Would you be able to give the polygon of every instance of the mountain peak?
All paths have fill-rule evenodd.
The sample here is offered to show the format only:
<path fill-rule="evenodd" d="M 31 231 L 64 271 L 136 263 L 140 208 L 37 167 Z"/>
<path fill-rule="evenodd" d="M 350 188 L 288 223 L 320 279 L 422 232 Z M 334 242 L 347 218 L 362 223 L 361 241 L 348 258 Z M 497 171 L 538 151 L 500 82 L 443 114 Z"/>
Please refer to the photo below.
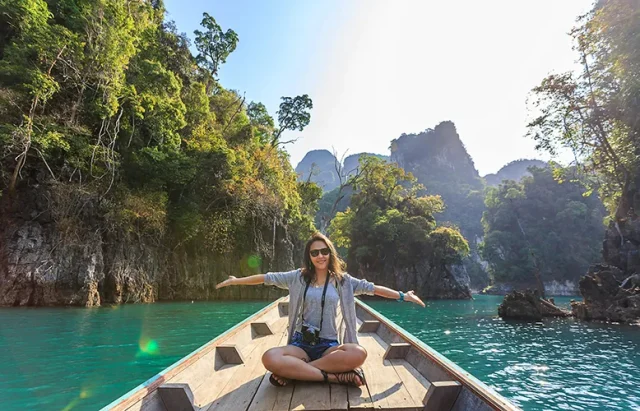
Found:
<path fill-rule="evenodd" d="M 519 181 L 523 176 L 531 175 L 528 170 L 529 167 L 535 167 L 544 168 L 548 167 L 548 163 L 535 159 L 519 159 L 510 162 L 504 166 L 496 173 L 488 174 L 483 177 L 488 186 L 498 186 L 503 180 L 510 180 Z"/>

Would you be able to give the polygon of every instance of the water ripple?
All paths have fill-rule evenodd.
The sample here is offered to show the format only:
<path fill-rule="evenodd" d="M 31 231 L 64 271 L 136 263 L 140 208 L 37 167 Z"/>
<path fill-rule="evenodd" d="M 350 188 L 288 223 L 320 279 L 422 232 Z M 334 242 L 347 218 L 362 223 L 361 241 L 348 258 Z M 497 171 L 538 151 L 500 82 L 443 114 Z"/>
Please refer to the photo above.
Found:
<path fill-rule="evenodd" d="M 525 410 L 640 410 L 640 328 L 608 324 L 578 322 L 571 319 L 553 319 L 532 323 L 503 321 L 496 316 L 501 297 L 489 296 L 478 296 L 474 301 L 429 301 L 426 311 L 415 306 L 391 303 L 384 301 L 372 301 L 371 305 L 392 320 L 484 382 Z M 555 298 L 557 303 L 568 303 L 569 299 Z"/>

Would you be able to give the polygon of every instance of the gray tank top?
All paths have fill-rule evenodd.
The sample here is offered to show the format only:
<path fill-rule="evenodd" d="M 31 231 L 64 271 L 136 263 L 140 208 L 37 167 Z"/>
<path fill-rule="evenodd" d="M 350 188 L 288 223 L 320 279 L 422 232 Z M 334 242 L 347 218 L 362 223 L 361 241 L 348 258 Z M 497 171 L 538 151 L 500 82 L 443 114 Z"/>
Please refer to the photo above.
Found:
<path fill-rule="evenodd" d="M 335 280 L 331 280 L 327 288 L 325 299 L 324 314 L 324 318 L 320 332 L 319 337 L 324 339 L 337 340 L 336 320 L 338 315 L 339 305 L 339 295 L 337 290 L 334 285 Z M 320 324 L 321 301 L 324 284 L 316 287 L 309 286 L 303 308 L 304 320 L 306 324 L 319 328 Z M 301 332 L 302 326 L 300 317 L 295 331 Z"/>

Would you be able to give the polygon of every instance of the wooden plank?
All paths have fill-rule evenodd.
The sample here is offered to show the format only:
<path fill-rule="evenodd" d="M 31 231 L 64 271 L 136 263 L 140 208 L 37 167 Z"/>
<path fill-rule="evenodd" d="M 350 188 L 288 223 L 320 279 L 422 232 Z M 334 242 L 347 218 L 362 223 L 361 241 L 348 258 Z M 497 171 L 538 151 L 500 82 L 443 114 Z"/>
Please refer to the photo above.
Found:
<path fill-rule="evenodd" d="M 262 411 L 285 410 L 289 410 L 289 407 L 294 389 L 295 383 L 291 383 L 283 387 L 275 387 L 268 381 L 271 374 L 267 372 L 264 377 L 247 411 Z"/>
<path fill-rule="evenodd" d="M 426 395 L 431 384 L 410 364 L 405 359 L 394 359 L 389 361 L 392 365 L 415 402 L 419 403 L 423 403 Z"/>
<path fill-rule="evenodd" d="M 359 387 L 347 386 L 347 391 L 348 403 L 349 409 L 370 409 L 374 408 L 374 404 L 371 398 L 367 385 L 364 385 Z M 362 368 L 365 373 L 365 378 L 369 371 L 369 367 L 365 363 Z"/>
<path fill-rule="evenodd" d="M 299 411 L 303 410 L 310 411 L 326 411 L 331 410 L 331 404 L 330 385 L 324 383 L 301 381 L 296 381 L 294 390 L 290 406 L 290 411 Z"/>
<path fill-rule="evenodd" d="M 368 388 L 374 408 L 400 410 L 421 410 L 423 407 L 422 401 L 415 400 L 408 391 L 407 388 L 389 360 L 383 360 L 386 344 L 375 334 L 361 335 L 359 338 L 361 345 L 368 351 L 368 356 L 362 368 L 366 368 L 365 373 Z M 350 408 L 359 408 L 352 406 L 350 400 Z"/>
<path fill-rule="evenodd" d="M 388 345 L 388 346 L 383 358 L 386 360 L 399 359 L 404 359 L 406 356 L 411 346 L 410 344 L 406 343 L 392 343 Z"/>
<path fill-rule="evenodd" d="M 215 350 L 209 352 L 189 367 L 183 370 L 177 375 L 166 383 L 183 383 L 188 384 L 193 392 L 201 385 L 214 370 L 216 354 Z"/>
<path fill-rule="evenodd" d="M 275 387 L 269 382 L 270 372 L 266 372 L 260 385 L 249 407 L 248 411 L 261 411 L 284 410 L 288 411 L 294 389 L 295 383 L 291 383 L 283 387 Z M 278 346 L 286 345 L 287 340 L 287 332 L 281 332 Z"/>
<path fill-rule="evenodd" d="M 330 384 L 331 404 L 331 410 L 333 411 L 348 410 L 348 395 L 347 386 L 338 384 Z"/>
<path fill-rule="evenodd" d="M 452 375 L 431 358 L 424 355 L 415 347 L 412 347 L 405 358 L 412 365 L 424 376 L 431 382 L 438 381 L 450 381 L 454 379 Z"/>
<path fill-rule="evenodd" d="M 126 411 L 168 411 L 157 392 L 158 391 L 154 391 L 148 395 L 149 396 L 144 397 L 139 401 L 129 407 Z"/>
<path fill-rule="evenodd" d="M 462 385 L 456 381 L 440 381 L 438 382 L 433 382 L 429 388 L 424 401 L 425 409 L 430 410 L 450 411 L 452 408 L 460 392 Z"/>
<path fill-rule="evenodd" d="M 188 384 L 162 384 L 157 390 L 166 409 L 178 411 L 196 411 L 196 410 L 193 404 L 194 397 Z"/>
<path fill-rule="evenodd" d="M 206 406 L 216 399 L 220 393 L 232 377 L 234 373 L 240 369 L 242 365 L 227 364 L 213 372 L 212 372 L 204 379 L 200 385 L 193 389 L 196 405 L 200 407 Z M 254 341 L 245 348 L 244 354 L 245 358 L 249 358 L 254 351 L 259 348 L 259 347 L 263 339 L 254 340 Z"/>
<path fill-rule="evenodd" d="M 363 321 L 359 328 L 358 333 L 375 333 L 380 325 L 380 322 L 376 320 L 366 320 L 368 321 Z"/>
<path fill-rule="evenodd" d="M 216 347 L 216 352 L 220 355 L 223 360 L 225 364 L 244 364 L 244 359 L 241 352 L 235 344 L 222 344 Z"/>
<path fill-rule="evenodd" d="M 249 406 L 257 391 L 265 375 L 266 371 L 262 363 L 261 359 L 264 352 L 278 343 L 281 337 L 280 335 L 273 335 L 258 339 L 256 348 L 233 375 L 229 381 L 224 387 L 217 398 L 211 403 L 207 409 L 211 411 L 215 410 L 220 411 L 224 410 L 229 411 L 246 410 Z"/>
<path fill-rule="evenodd" d="M 466 387 L 463 387 L 451 411 L 464 411 L 468 410 L 481 411 L 494 411 L 495 409 L 490 406 L 490 405 L 474 394 Z"/>

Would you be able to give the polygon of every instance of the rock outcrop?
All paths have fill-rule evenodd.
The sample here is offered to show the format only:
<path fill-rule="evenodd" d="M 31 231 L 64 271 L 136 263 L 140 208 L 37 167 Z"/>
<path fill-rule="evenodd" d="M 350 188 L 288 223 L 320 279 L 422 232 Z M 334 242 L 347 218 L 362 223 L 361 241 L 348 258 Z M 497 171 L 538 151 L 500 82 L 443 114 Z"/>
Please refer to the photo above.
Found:
<path fill-rule="evenodd" d="M 556 306 L 550 301 L 546 300 L 540 298 L 538 292 L 526 290 L 528 291 L 514 291 L 506 295 L 502 303 L 498 308 L 498 315 L 504 319 L 511 319 L 541 321 L 543 317 L 566 317 L 571 316 L 571 313 Z"/>
<path fill-rule="evenodd" d="M 628 323 L 640 323 L 640 275 L 635 274 L 625 278 L 624 272 L 616 267 L 603 264 L 591 266 L 589 273 L 581 279 L 579 285 L 584 301 L 580 302 L 572 302 L 572 313 L 578 318 L 584 320 L 595 320 Z"/>
<path fill-rule="evenodd" d="M 325 191 L 328 192 L 338 187 L 340 183 L 338 174 L 336 170 L 336 165 L 337 159 L 332 153 L 327 150 L 313 150 L 308 152 L 295 168 L 299 181 L 305 181 L 309 180 L 316 183 Z"/>
<path fill-rule="evenodd" d="M 458 280 L 450 267 L 431 266 L 427 261 L 416 264 L 410 268 L 401 268 L 388 266 L 381 270 L 375 270 L 369 267 L 362 267 L 351 273 L 358 277 L 363 278 L 381 285 L 400 290 L 414 290 L 418 296 L 425 300 L 446 299 L 472 299 L 471 291 L 468 285 Z"/>
<path fill-rule="evenodd" d="M 605 238 L 603 242 L 603 259 L 606 264 L 619 268 L 624 274 L 629 275 L 636 273 L 640 273 L 640 216 L 624 218 L 618 222 L 611 222 L 605 233 Z"/>
<path fill-rule="evenodd" d="M 481 260 L 477 247 L 478 240 L 482 238 L 483 230 L 481 219 L 485 208 L 483 190 L 483 182 L 452 121 L 444 121 L 434 127 L 416 134 L 403 134 L 391 142 L 391 152 L 390 161 L 395 162 L 406 171 L 412 173 L 425 188 L 424 194 L 441 196 L 446 206 L 444 211 L 434 216 L 439 223 L 450 222 L 457 226 L 470 245 L 470 255 L 462 261 L 469 276 L 471 286 L 480 290 L 487 285 L 488 277 L 480 262 Z"/>
<path fill-rule="evenodd" d="M 259 267 L 247 262 L 252 253 L 248 250 L 221 255 L 193 247 L 172 245 L 169 238 L 137 237 L 110 231 L 98 198 L 88 195 L 81 199 L 84 205 L 72 208 L 76 214 L 69 218 L 52 214 L 52 187 L 41 186 L 19 191 L 10 204 L 5 197 L 0 204 L 0 306 L 43 306 L 70 305 L 92 307 L 106 304 L 145 303 L 161 300 L 253 299 L 272 298 L 283 295 L 283 291 L 270 287 L 232 287 L 216 290 L 215 285 L 230 275 L 244 275 L 271 270 L 285 270 L 294 268 L 294 255 L 299 255 L 283 227 L 277 227 L 275 258 L 270 262 L 264 256 Z M 266 236 L 273 233 L 261 233 Z"/>

